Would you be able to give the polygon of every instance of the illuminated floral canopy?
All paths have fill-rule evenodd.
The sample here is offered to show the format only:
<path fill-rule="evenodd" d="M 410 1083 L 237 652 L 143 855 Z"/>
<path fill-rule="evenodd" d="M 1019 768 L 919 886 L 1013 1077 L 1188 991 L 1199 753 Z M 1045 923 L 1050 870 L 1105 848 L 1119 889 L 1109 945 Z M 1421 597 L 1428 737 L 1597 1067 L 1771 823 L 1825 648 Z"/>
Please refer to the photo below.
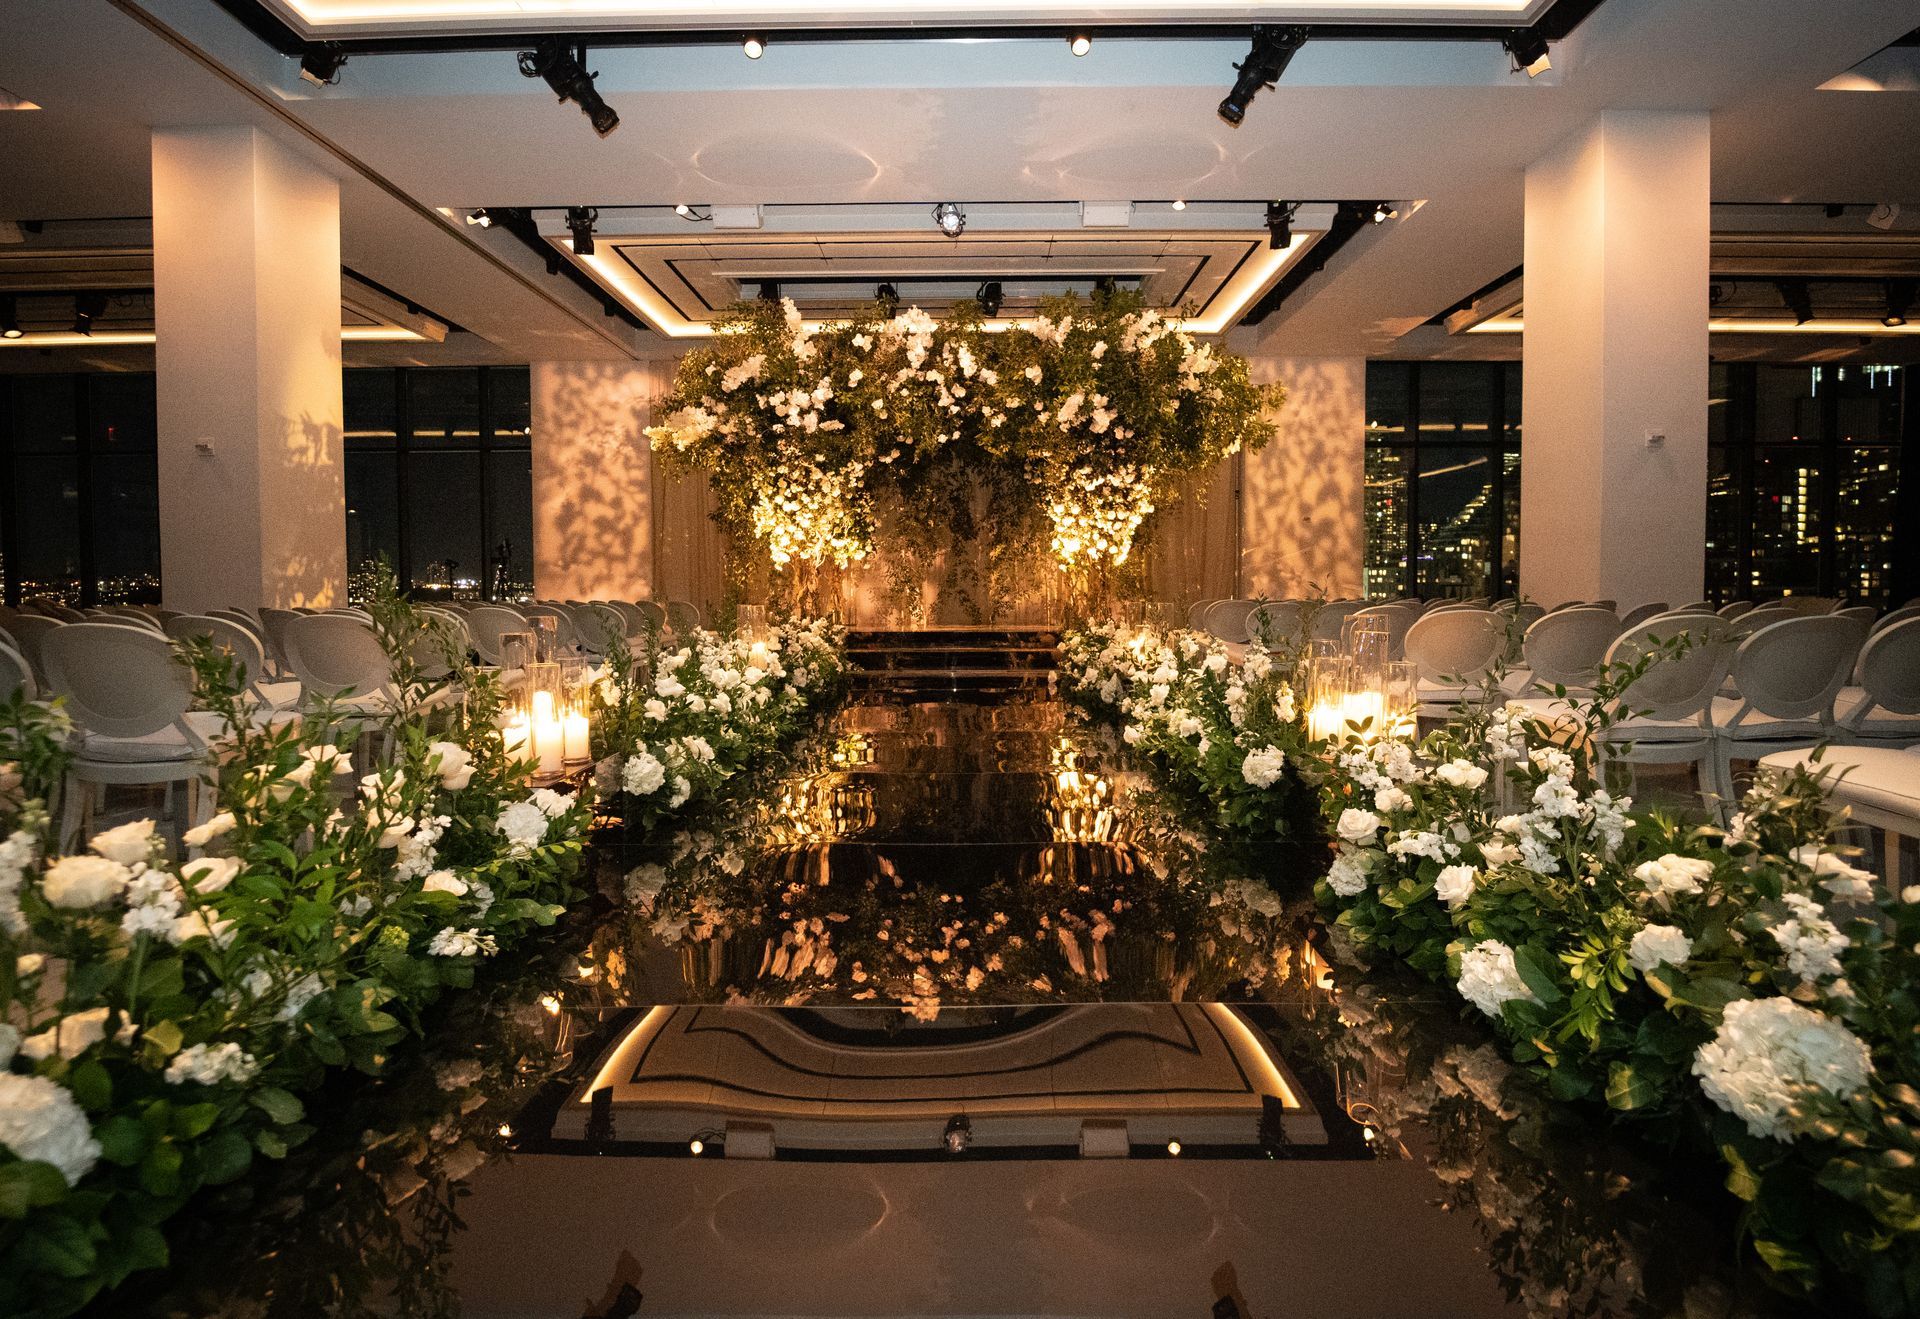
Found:
<path fill-rule="evenodd" d="M 1035 319 L 990 332 L 970 302 L 942 321 L 914 308 L 810 329 L 791 300 L 744 303 L 731 311 L 711 344 L 688 353 L 647 437 L 669 461 L 711 473 L 721 525 L 765 546 L 775 567 L 854 564 L 870 555 L 880 525 L 917 528 L 940 522 L 967 539 L 979 534 L 978 519 L 954 493 L 957 481 L 987 489 L 996 531 L 1027 528 L 1064 570 L 1096 572 L 1126 563 L 1143 522 L 1183 479 L 1272 436 L 1268 410 L 1284 400 L 1281 389 L 1251 383 L 1246 360 L 1199 341 L 1133 294 L 1115 292 L 1084 301 L 1069 297 L 1046 302 Z"/>

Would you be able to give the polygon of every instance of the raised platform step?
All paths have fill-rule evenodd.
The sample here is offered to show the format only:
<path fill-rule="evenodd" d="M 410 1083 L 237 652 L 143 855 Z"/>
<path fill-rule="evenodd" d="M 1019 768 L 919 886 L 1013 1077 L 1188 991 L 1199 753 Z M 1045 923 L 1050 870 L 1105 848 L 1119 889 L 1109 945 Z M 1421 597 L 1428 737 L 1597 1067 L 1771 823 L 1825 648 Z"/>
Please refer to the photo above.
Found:
<path fill-rule="evenodd" d="M 940 628 L 910 631 L 861 631 L 849 633 L 846 654 L 857 679 L 885 681 L 886 686 L 913 690 L 977 688 L 981 686 L 1020 686 L 1043 679 L 1057 668 L 1059 632 L 1048 629 Z"/>

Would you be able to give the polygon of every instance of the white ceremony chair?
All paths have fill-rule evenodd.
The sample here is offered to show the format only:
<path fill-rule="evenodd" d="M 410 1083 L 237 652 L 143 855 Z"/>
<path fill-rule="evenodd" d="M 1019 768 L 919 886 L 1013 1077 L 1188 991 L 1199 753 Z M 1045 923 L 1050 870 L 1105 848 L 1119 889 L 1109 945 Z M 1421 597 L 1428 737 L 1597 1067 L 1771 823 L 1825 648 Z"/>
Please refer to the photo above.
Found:
<path fill-rule="evenodd" d="M 1845 740 L 1866 745 L 1909 747 L 1920 743 L 1920 614 L 1871 633 L 1860 653 L 1855 670 L 1857 685 L 1843 689 L 1837 701 L 1837 721 Z"/>
<path fill-rule="evenodd" d="M 198 637 L 206 637 L 233 656 L 240 670 L 239 676 L 243 691 L 251 695 L 269 711 L 293 709 L 300 703 L 301 691 L 299 682 L 268 682 L 264 649 L 257 635 L 230 620 L 208 615 L 175 615 L 166 625 L 166 634 L 175 641 Z"/>
<path fill-rule="evenodd" d="M 1719 617 L 1730 621 L 1736 619 L 1753 610 L 1756 606 L 1750 601 L 1734 601 L 1723 605 L 1716 611 Z"/>
<path fill-rule="evenodd" d="M 641 612 L 645 620 L 663 630 L 667 627 L 667 613 L 664 606 L 653 600 L 635 601 L 636 606 Z"/>
<path fill-rule="evenodd" d="M 621 615 L 625 622 L 626 634 L 630 637 L 646 633 L 649 612 L 636 602 L 615 600 L 606 601 L 606 606 L 613 609 Z"/>
<path fill-rule="evenodd" d="M 1261 603 L 1249 612 L 1246 622 L 1249 641 L 1256 639 L 1269 646 L 1295 643 L 1300 639 L 1305 612 L 1304 602 L 1296 600 L 1278 600 Z"/>
<path fill-rule="evenodd" d="M 1616 707 L 1616 722 L 1605 732 L 1604 758 L 1627 764 L 1695 764 L 1703 793 L 1717 797 L 1716 812 L 1732 799 L 1732 785 L 1719 777 L 1718 741 L 1714 720 L 1714 703 L 1731 666 L 1734 649 L 1725 621 L 1713 615 L 1675 615 L 1651 620 L 1617 638 L 1605 655 L 1608 666 L 1632 661 L 1682 636 L 1693 638 L 1693 645 L 1682 655 L 1657 658 L 1626 692 Z"/>
<path fill-rule="evenodd" d="M 1418 667 L 1420 716 L 1443 717 L 1460 699 L 1484 695 L 1492 667 L 1503 657 L 1506 647 L 1506 616 L 1489 609 L 1457 608 L 1432 611 L 1414 622 L 1404 637 L 1405 657 Z"/>
<path fill-rule="evenodd" d="M 1421 607 L 1415 604 L 1394 603 L 1370 606 L 1356 610 L 1349 617 L 1353 618 L 1382 617 L 1389 621 L 1389 659 L 1394 660 L 1405 658 L 1404 645 L 1406 634 L 1415 621 L 1421 616 Z"/>
<path fill-rule="evenodd" d="M 1890 611 L 1876 620 L 1871 627 L 1872 633 L 1877 633 L 1894 625 L 1920 616 L 1920 605 L 1909 604 Z"/>
<path fill-rule="evenodd" d="M 576 611 L 579 643 L 582 649 L 594 657 L 604 655 L 616 641 L 630 637 L 626 617 L 609 605 L 587 604 Z"/>
<path fill-rule="evenodd" d="M 39 689 L 31 667 L 23 656 L 12 646 L 0 642 L 0 700 L 10 700 L 15 694 L 22 693 L 30 700 L 38 697 Z"/>
<path fill-rule="evenodd" d="M 1550 688 L 1560 684 L 1575 692 L 1591 690 L 1610 647 L 1623 631 L 1619 619 L 1611 610 L 1582 606 L 1549 612 L 1529 625 L 1522 642 L 1522 656 L 1533 683 Z"/>
<path fill-rule="evenodd" d="M 1732 760 L 1757 761 L 1770 752 L 1810 748 L 1835 736 L 1835 701 L 1852 672 L 1866 635 L 1866 624 L 1852 619 L 1804 614 L 1765 625 L 1741 640 L 1729 672 L 1739 699 L 1722 698 L 1716 702 L 1717 776 L 1722 785 L 1732 786 Z"/>
<path fill-rule="evenodd" d="M 1216 638 L 1230 642 L 1245 643 L 1249 637 L 1251 612 L 1260 602 L 1250 598 L 1230 598 L 1217 601 L 1204 613 L 1204 630 Z"/>
<path fill-rule="evenodd" d="M 43 638 L 52 694 L 63 698 L 79 732 L 64 794 L 61 841 L 70 848 L 92 832 L 96 786 L 167 784 L 167 812 L 172 815 L 172 784 L 186 784 L 186 820 L 195 823 L 201 760 L 215 719 L 207 715 L 198 725 L 189 715 L 193 694 L 191 672 L 174 658 L 168 638 L 148 629 L 120 623 L 86 622 L 64 626 Z"/>
<path fill-rule="evenodd" d="M 48 686 L 48 674 L 43 661 L 43 642 L 45 637 L 69 624 L 46 615 L 22 613 L 13 622 L 9 630 L 14 640 L 15 647 L 28 663 L 40 687 L 44 689 Z"/>
<path fill-rule="evenodd" d="M 370 626 L 355 618 L 333 614 L 316 614 L 291 620 L 285 631 L 288 660 L 303 689 L 303 706 L 313 709 L 320 701 L 330 701 L 334 709 L 350 715 L 380 715 L 393 709 L 392 666 Z"/>
<path fill-rule="evenodd" d="M 1345 620 L 1366 606 L 1360 601 L 1344 600 L 1327 602 L 1316 612 L 1311 627 L 1311 640 L 1340 641 Z"/>
<path fill-rule="evenodd" d="M 1204 630 L 1204 620 L 1208 609 L 1214 604 L 1218 602 L 1218 598 L 1208 598 L 1195 601 L 1189 605 L 1185 615 L 1188 628 L 1192 630 Z"/>
<path fill-rule="evenodd" d="M 554 623 L 556 629 L 554 643 L 557 651 L 563 653 L 573 651 L 578 640 L 578 632 L 573 611 L 549 604 L 534 603 L 519 607 L 519 612 L 529 620 L 540 617 L 550 618 Z"/>
<path fill-rule="evenodd" d="M 473 648 L 484 663 L 497 667 L 502 663 L 500 639 L 504 633 L 529 631 L 526 616 L 516 609 L 496 604 L 480 604 L 467 611 L 466 621 Z"/>
<path fill-rule="evenodd" d="M 257 611 L 261 626 L 264 630 L 268 660 L 283 675 L 292 672 L 285 645 L 285 632 L 287 626 L 293 619 L 304 616 L 300 611 L 270 607 L 262 607 Z"/>
<path fill-rule="evenodd" d="M 1621 618 L 1620 623 L 1623 630 L 1632 628 L 1650 618 L 1669 612 L 1669 608 L 1666 602 L 1654 602 L 1640 605 L 1626 612 Z"/>
<path fill-rule="evenodd" d="M 1833 805 L 1845 807 L 1854 823 L 1885 832 L 1885 865 L 1883 877 L 1890 893 L 1901 894 L 1903 887 L 1903 840 L 1920 836 L 1920 748 L 1902 749 L 1884 746 L 1828 747 L 1812 752 L 1790 751 L 1770 754 L 1761 762 L 1765 768 L 1785 771 L 1803 765 L 1814 770 L 1825 769 L 1824 781 Z"/>
<path fill-rule="evenodd" d="M 698 607 L 691 602 L 681 601 L 669 601 L 666 606 L 667 620 L 668 624 L 677 637 L 684 638 L 702 625 L 702 614 Z"/>
<path fill-rule="evenodd" d="M 1870 606 L 1849 606 L 1834 609 L 1828 616 L 1846 618 L 1858 621 L 1870 629 L 1877 615 L 1877 611 Z"/>

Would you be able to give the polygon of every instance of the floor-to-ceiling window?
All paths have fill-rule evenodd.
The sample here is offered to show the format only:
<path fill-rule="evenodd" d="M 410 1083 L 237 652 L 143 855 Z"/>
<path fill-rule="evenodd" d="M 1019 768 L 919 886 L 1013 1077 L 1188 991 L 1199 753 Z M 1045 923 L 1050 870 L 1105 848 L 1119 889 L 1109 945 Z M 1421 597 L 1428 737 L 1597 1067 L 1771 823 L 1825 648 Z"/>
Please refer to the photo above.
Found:
<path fill-rule="evenodd" d="M 1920 397 L 1913 394 L 1913 368 L 1851 364 L 1811 366 L 1714 363 L 1710 371 L 1705 592 L 1714 602 L 1815 594 L 1883 607 L 1920 594 Z M 1517 583 L 1520 485 L 1520 368 L 1518 364 L 1377 362 L 1368 364 L 1366 477 L 1367 591 L 1371 597 L 1485 595 L 1512 591 Z"/>
<path fill-rule="evenodd" d="M 529 374 L 525 367 L 350 369 L 345 374 L 347 538 L 351 594 L 361 599 L 374 564 L 384 557 L 418 596 L 464 598 L 520 598 L 532 592 L 531 448 Z"/>
<path fill-rule="evenodd" d="M 73 605 L 156 602 L 161 598 L 154 377 L 151 372 L 0 375 L 0 571 L 8 604 L 44 597 Z"/>
<path fill-rule="evenodd" d="M 1368 540 L 1365 580 L 1368 596 L 1464 597 L 1497 595 L 1511 591 L 1518 575 L 1520 392 L 1517 364 L 1470 362 L 1374 362 L 1367 370 L 1366 512 Z"/>

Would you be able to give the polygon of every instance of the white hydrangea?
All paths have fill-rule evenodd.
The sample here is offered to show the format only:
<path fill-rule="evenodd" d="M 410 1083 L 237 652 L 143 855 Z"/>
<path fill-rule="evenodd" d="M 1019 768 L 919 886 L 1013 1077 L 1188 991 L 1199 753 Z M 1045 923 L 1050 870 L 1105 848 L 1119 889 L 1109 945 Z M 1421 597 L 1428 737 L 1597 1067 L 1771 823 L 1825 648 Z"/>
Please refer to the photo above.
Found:
<path fill-rule="evenodd" d="M 486 956 L 497 952 L 497 944 L 493 936 L 477 929 L 459 930 L 447 928 L 436 933 L 428 946 L 429 955 L 449 957 Z"/>
<path fill-rule="evenodd" d="M 1705 881 L 1711 878 L 1714 867 L 1710 861 L 1667 853 L 1659 858 L 1643 863 L 1634 870 L 1634 876 L 1644 885 L 1649 896 L 1665 906 L 1674 895 L 1694 895 L 1703 892 Z"/>
<path fill-rule="evenodd" d="M 1375 791 L 1374 806 L 1377 812 L 1405 811 L 1411 809 L 1414 804 L 1412 797 L 1400 786 L 1391 783 Z"/>
<path fill-rule="evenodd" d="M 514 802 L 503 808 L 496 822 L 496 830 L 506 837 L 515 853 L 523 855 L 544 840 L 549 823 L 547 814 L 533 801 Z"/>
<path fill-rule="evenodd" d="M 0 930 L 16 936 L 26 932 L 27 925 L 19 906 L 19 888 L 27 870 L 35 861 L 38 851 L 37 839 L 28 830 L 17 830 L 0 843 Z"/>
<path fill-rule="evenodd" d="M 244 1084 L 252 1079 L 258 1071 L 258 1062 L 235 1042 L 225 1042 L 216 1044 L 201 1043 L 187 1047 L 174 1057 L 165 1070 L 164 1079 L 174 1085 L 190 1083 L 212 1086 L 219 1084 Z"/>
<path fill-rule="evenodd" d="M 1476 791 L 1486 784 L 1489 775 L 1486 769 L 1465 759 L 1455 759 L 1435 767 L 1434 776 L 1448 786 Z"/>
<path fill-rule="evenodd" d="M 1437 861 L 1444 861 L 1459 854 L 1460 849 L 1458 845 L 1431 831 L 1414 831 L 1402 835 L 1389 844 L 1387 850 L 1390 854 L 1398 856 L 1421 856 Z"/>
<path fill-rule="evenodd" d="M 1263 789 L 1271 786 L 1280 779 L 1285 765 L 1284 752 L 1270 745 L 1248 753 L 1243 762 L 1242 777 L 1248 784 Z"/>
<path fill-rule="evenodd" d="M 624 888 L 626 900 L 632 905 L 650 908 L 658 896 L 668 877 L 665 868 L 656 863 L 647 863 L 637 868 L 626 877 Z"/>
<path fill-rule="evenodd" d="M 627 759 L 623 768 L 621 783 L 624 790 L 634 796 L 650 795 L 664 785 L 666 776 L 664 766 L 660 760 L 643 747 Z"/>
<path fill-rule="evenodd" d="M 71 1188 L 94 1167 L 102 1150 L 93 1137 L 85 1113 L 65 1088 L 45 1077 L 0 1073 L 0 1142 L 20 1160 L 44 1162 L 56 1167 Z"/>
<path fill-rule="evenodd" d="M 1456 910 L 1470 898 L 1476 887 L 1478 876 L 1475 869 L 1468 865 L 1452 865 L 1443 868 L 1435 878 L 1435 895 L 1451 910 Z"/>
<path fill-rule="evenodd" d="M 1787 919 L 1768 929 L 1786 956 L 1788 968 L 1807 984 L 1842 973 L 1841 957 L 1850 946 L 1848 938 L 1829 920 L 1820 904 L 1801 894 L 1789 892 L 1783 895 L 1783 901 L 1793 914 Z"/>
<path fill-rule="evenodd" d="M 1663 964 L 1677 968 L 1689 959 L 1693 950 L 1692 942 L 1681 929 L 1670 925 L 1648 924 L 1634 934 L 1629 946 L 1629 960 L 1634 967 L 1645 974 Z"/>
<path fill-rule="evenodd" d="M 1518 973 L 1513 949 L 1498 941 L 1488 940 L 1475 945 L 1462 953 L 1457 987 L 1462 996 L 1490 1017 L 1501 1018 L 1503 1005 L 1510 1001 L 1539 1001 Z"/>
<path fill-rule="evenodd" d="M 1754 1135 L 1783 1141 L 1792 1135 L 1787 1113 L 1798 1097 L 1815 1086 L 1837 1096 L 1848 1096 L 1864 1088 L 1873 1069 L 1869 1048 L 1840 1022 L 1781 996 L 1736 1001 L 1727 1006 L 1714 1038 L 1697 1049 L 1692 1069 L 1710 1101 L 1741 1119 Z"/>
<path fill-rule="evenodd" d="M 1816 844 L 1799 848 L 1792 855 L 1792 859 L 1821 877 L 1821 886 L 1838 899 L 1866 903 L 1872 900 L 1874 875 L 1870 872 L 1850 865 L 1837 856 L 1824 851 Z"/>
<path fill-rule="evenodd" d="M 1344 844 L 1328 871 L 1328 883 L 1334 893 L 1344 899 L 1356 896 L 1368 887 L 1372 853 Z"/>

